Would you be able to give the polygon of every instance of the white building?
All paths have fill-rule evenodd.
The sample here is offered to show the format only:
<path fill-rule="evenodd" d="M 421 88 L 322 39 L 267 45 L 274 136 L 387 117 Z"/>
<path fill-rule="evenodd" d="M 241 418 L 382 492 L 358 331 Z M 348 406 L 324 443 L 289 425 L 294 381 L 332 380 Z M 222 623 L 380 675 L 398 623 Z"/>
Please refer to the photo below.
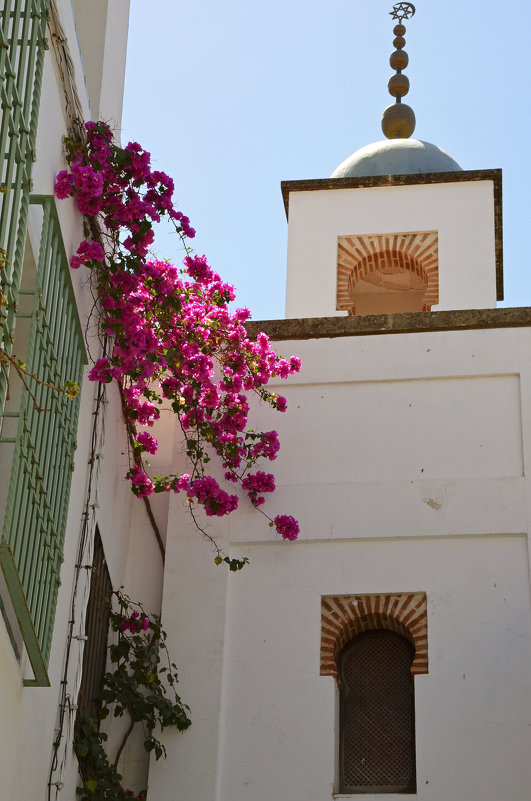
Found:
<path fill-rule="evenodd" d="M 435 145 L 405 138 L 376 143 L 353 154 L 329 179 L 283 183 L 289 229 L 286 320 L 252 324 L 252 331 L 266 330 L 280 354 L 302 356 L 302 372 L 277 390 L 288 397 L 287 416 L 255 408 L 255 428 L 278 427 L 282 448 L 275 468 L 277 491 L 270 506 L 296 515 L 303 534 L 296 544 L 281 542 L 250 508 L 229 517 L 221 539 L 230 556 L 248 556 L 250 563 L 239 575 L 227 575 L 210 565 L 178 499 L 171 499 L 162 612 L 172 641 L 179 649 L 181 691 L 192 711 L 193 725 L 184 736 L 167 737 L 169 759 L 150 767 L 150 801 L 316 801 L 372 795 L 390 801 L 406 794 L 427 801 L 525 801 L 531 781 L 531 632 L 529 538 L 531 486 L 531 310 L 495 308 L 502 294 L 501 170 L 466 172 Z"/>
<path fill-rule="evenodd" d="M 0 379 L 0 519 L 2 527 L 0 546 L 0 753 L 1 797 L 26 801 L 76 797 L 77 763 L 72 750 L 72 732 L 81 677 L 88 583 L 94 556 L 104 574 L 107 566 L 112 588 L 122 586 L 154 612 L 160 608 L 162 561 L 156 541 L 149 531 L 143 505 L 135 503 L 123 477 L 128 467 L 119 398 L 113 386 L 105 395 L 86 379 L 87 363 L 100 355 L 100 344 L 87 324 L 93 303 L 85 270 L 71 271 L 67 263 L 83 237 L 82 219 L 71 201 L 56 202 L 53 196 L 55 175 L 66 166 L 62 138 L 76 133 L 85 120 L 102 118 L 111 121 L 119 136 L 130 0 L 6 0 L 0 5 L 2 112 L 0 124 L 1 182 L 9 191 L 1 196 L 0 243 L 9 260 L 0 277 L 12 311 L 3 319 L 2 346 L 25 360 L 29 371 L 60 387 L 66 379 L 80 381 L 81 397 L 73 403 L 30 383 L 41 405 L 53 411 L 38 413 L 11 369 L 8 385 L 3 369 Z M 146 755 L 133 746 L 121 761 L 130 786 L 142 789 L 146 784 Z"/>
<path fill-rule="evenodd" d="M 247 556 L 251 563 L 236 575 L 216 566 L 178 496 L 157 496 L 153 511 L 166 544 L 165 568 L 145 510 L 122 479 L 128 464 L 118 399 L 111 388 L 105 400 L 85 379 L 79 404 L 61 405 L 51 419 L 38 414 L 13 376 L 1 378 L 1 488 L 0 745 L 1 796 L 22 801 L 76 798 L 77 764 L 70 745 L 81 674 L 90 566 L 107 564 L 111 587 L 122 586 L 151 610 L 162 609 L 173 655 L 179 666 L 181 696 L 191 706 L 192 727 L 185 733 L 165 736 L 168 758 L 148 765 L 133 741 L 119 767 L 136 791 L 149 784 L 149 801 L 319 801 L 375 794 L 384 801 L 408 795 L 427 801 L 526 801 L 530 783 L 530 569 L 528 539 L 531 496 L 531 317 L 528 309 L 495 309 L 503 292 L 500 171 L 466 172 L 434 145 L 397 138 L 359 150 L 328 179 L 283 184 L 289 227 L 286 320 L 251 325 L 268 333 L 280 353 L 301 355 L 304 369 L 281 390 L 290 405 L 285 417 L 256 406 L 254 427 L 279 430 L 282 447 L 275 468 L 278 489 L 269 507 L 298 516 L 302 531 L 298 543 L 282 543 L 249 505 L 209 529 L 230 556 Z M 28 368 L 56 370 L 55 384 L 79 373 L 99 354 L 97 338 L 85 335 L 92 301 L 82 273 L 68 270 L 68 260 L 82 237 L 82 221 L 71 203 L 53 201 L 53 178 L 65 165 L 61 139 L 88 118 L 112 119 L 119 129 L 129 0 L 15 0 L 8 0 L 3 11 L 0 67 L 7 96 L 0 131 L 5 185 L 0 230 L 9 261 L 3 283 L 19 305 L 18 318 L 5 321 L 4 347 L 27 353 Z M 184 470 L 179 437 L 169 417 L 163 425 L 160 473 Z M 43 344 L 40 321 L 49 314 L 50 340 Z M 122 732 L 111 730 L 111 748 Z"/>

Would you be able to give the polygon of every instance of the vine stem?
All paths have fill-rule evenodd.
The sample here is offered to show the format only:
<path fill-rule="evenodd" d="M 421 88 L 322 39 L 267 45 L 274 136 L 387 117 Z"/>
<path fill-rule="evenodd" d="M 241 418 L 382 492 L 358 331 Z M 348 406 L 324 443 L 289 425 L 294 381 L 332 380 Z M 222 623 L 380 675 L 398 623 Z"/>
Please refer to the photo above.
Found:
<path fill-rule="evenodd" d="M 131 711 L 129 704 L 127 706 L 130 717 L 130 723 L 125 733 L 116 755 L 114 762 L 114 769 L 117 770 L 118 763 L 124 748 L 129 737 L 134 727 L 135 722 L 132 716 Z"/>
<path fill-rule="evenodd" d="M 48 409 L 43 409 L 38 406 L 36 399 L 32 392 L 31 392 L 25 379 L 27 377 L 32 379 L 37 383 L 52 390 L 66 395 L 71 397 L 71 391 L 48 383 L 40 379 L 35 375 L 31 373 L 20 365 L 14 355 L 9 355 L 2 347 L 0 350 L 0 360 L 5 370 L 5 365 L 8 361 L 12 365 L 21 379 L 26 389 L 31 396 L 35 404 L 37 411 L 51 411 Z"/>
<path fill-rule="evenodd" d="M 216 551 L 216 556 L 220 556 L 224 553 L 220 548 L 215 540 L 198 522 L 192 507 L 192 503 L 189 503 L 189 511 L 193 521 L 196 528 L 205 538 L 211 542 Z"/>
<path fill-rule="evenodd" d="M 136 431 L 133 423 L 127 416 L 125 399 L 121 382 L 117 381 L 121 402 L 123 415 L 131 453 L 136 465 L 141 469 L 143 469 L 141 457 L 135 442 Z M 155 519 L 150 502 L 148 497 L 143 497 L 147 514 L 155 536 L 160 552 L 163 564 L 165 563 L 165 549 L 160 530 Z"/>

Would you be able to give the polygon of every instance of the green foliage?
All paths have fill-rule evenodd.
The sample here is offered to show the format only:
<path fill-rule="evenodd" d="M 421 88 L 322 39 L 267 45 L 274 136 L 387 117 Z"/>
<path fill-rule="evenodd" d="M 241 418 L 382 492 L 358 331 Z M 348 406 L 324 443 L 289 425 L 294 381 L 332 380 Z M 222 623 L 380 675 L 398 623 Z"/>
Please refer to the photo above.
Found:
<path fill-rule="evenodd" d="M 83 786 L 78 788 L 77 792 L 82 799 L 88 801 L 125 801 L 132 797 L 121 785 L 122 777 L 108 760 L 103 744 L 107 739 L 107 735 L 99 731 L 96 723 L 89 718 L 82 716 L 77 720 L 74 746 L 80 765 L 80 771 L 83 781 Z"/>
<path fill-rule="evenodd" d="M 147 752 L 153 752 L 156 759 L 167 754 L 159 738 L 160 733 L 169 726 L 183 732 L 190 724 L 187 706 L 183 704 L 176 690 L 178 680 L 176 664 L 170 659 L 166 644 L 166 636 L 159 617 L 155 615 L 148 616 L 141 604 L 132 603 L 128 597 L 119 591 L 112 593 L 119 609 L 110 611 L 111 629 L 118 634 L 117 640 L 109 646 L 110 659 L 113 669 L 105 674 L 101 696 L 102 704 L 100 718 L 129 716 L 130 725 L 116 756 L 114 765 L 111 765 L 103 745 L 108 736 L 99 731 L 99 722 L 82 716 L 77 721 L 74 747 L 78 756 L 83 784 L 77 791 L 83 801 L 124 801 L 132 798 L 141 801 L 146 795 L 136 796 L 122 787 L 122 778 L 116 768 L 120 754 L 133 727 L 137 724 L 142 724 L 144 735 L 144 747 Z"/>
<path fill-rule="evenodd" d="M 231 572 L 236 572 L 242 569 L 245 565 L 249 563 L 249 560 L 246 556 L 241 559 L 233 558 L 229 558 L 228 556 L 222 557 L 219 555 L 217 555 L 214 560 L 216 565 L 227 564 Z"/>
<path fill-rule="evenodd" d="M 68 380 L 64 382 L 63 389 L 64 393 L 71 399 L 75 399 L 79 393 L 80 388 L 77 382 Z"/>

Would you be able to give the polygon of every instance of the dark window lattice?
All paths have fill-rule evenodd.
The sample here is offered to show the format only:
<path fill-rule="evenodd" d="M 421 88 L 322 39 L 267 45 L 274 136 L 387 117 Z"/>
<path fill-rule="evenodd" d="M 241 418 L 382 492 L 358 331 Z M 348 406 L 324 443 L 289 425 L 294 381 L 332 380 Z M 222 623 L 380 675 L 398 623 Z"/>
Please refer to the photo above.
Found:
<path fill-rule="evenodd" d="M 112 588 L 99 532 L 96 531 L 89 600 L 87 610 L 85 634 L 87 638 L 85 645 L 83 657 L 83 668 L 81 685 L 78 697 L 78 714 L 88 716 L 97 721 L 101 705 L 100 696 L 106 667 L 110 604 L 110 595 Z"/>
<path fill-rule="evenodd" d="M 340 791 L 347 793 L 415 792 L 416 786 L 415 771 L 414 710 L 413 680 L 410 672 L 415 649 L 403 636 L 389 630 L 374 630 L 358 635 L 345 646 L 339 658 L 339 669 L 342 686 L 340 698 Z"/>

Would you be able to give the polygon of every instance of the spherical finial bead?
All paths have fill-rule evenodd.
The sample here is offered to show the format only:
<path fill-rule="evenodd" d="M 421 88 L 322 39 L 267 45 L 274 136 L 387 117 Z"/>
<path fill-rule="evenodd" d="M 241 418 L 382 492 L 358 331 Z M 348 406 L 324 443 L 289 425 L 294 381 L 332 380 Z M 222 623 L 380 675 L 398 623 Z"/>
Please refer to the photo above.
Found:
<path fill-rule="evenodd" d="M 405 35 L 406 29 L 404 25 L 400 23 L 396 25 L 393 29 L 393 33 L 397 36 L 403 36 Z"/>
<path fill-rule="evenodd" d="M 396 48 L 400 49 L 404 47 L 406 42 L 405 38 L 401 37 L 402 36 L 397 36 L 393 41 L 393 46 Z"/>
<path fill-rule="evenodd" d="M 406 68 L 408 64 L 409 58 L 407 52 L 403 50 L 395 50 L 391 55 L 389 61 L 391 68 L 397 70 L 402 70 Z"/>
<path fill-rule="evenodd" d="M 416 121 L 415 115 L 411 107 L 402 103 L 396 103 L 387 107 L 384 111 L 382 117 L 382 130 L 385 136 L 389 139 L 403 138 L 407 139 L 414 133 Z"/>
<path fill-rule="evenodd" d="M 409 80 L 406 75 L 402 74 L 394 74 L 390 79 L 388 83 L 388 90 L 390 94 L 394 97 L 400 96 L 400 97 L 404 96 L 408 93 L 410 86 Z"/>

